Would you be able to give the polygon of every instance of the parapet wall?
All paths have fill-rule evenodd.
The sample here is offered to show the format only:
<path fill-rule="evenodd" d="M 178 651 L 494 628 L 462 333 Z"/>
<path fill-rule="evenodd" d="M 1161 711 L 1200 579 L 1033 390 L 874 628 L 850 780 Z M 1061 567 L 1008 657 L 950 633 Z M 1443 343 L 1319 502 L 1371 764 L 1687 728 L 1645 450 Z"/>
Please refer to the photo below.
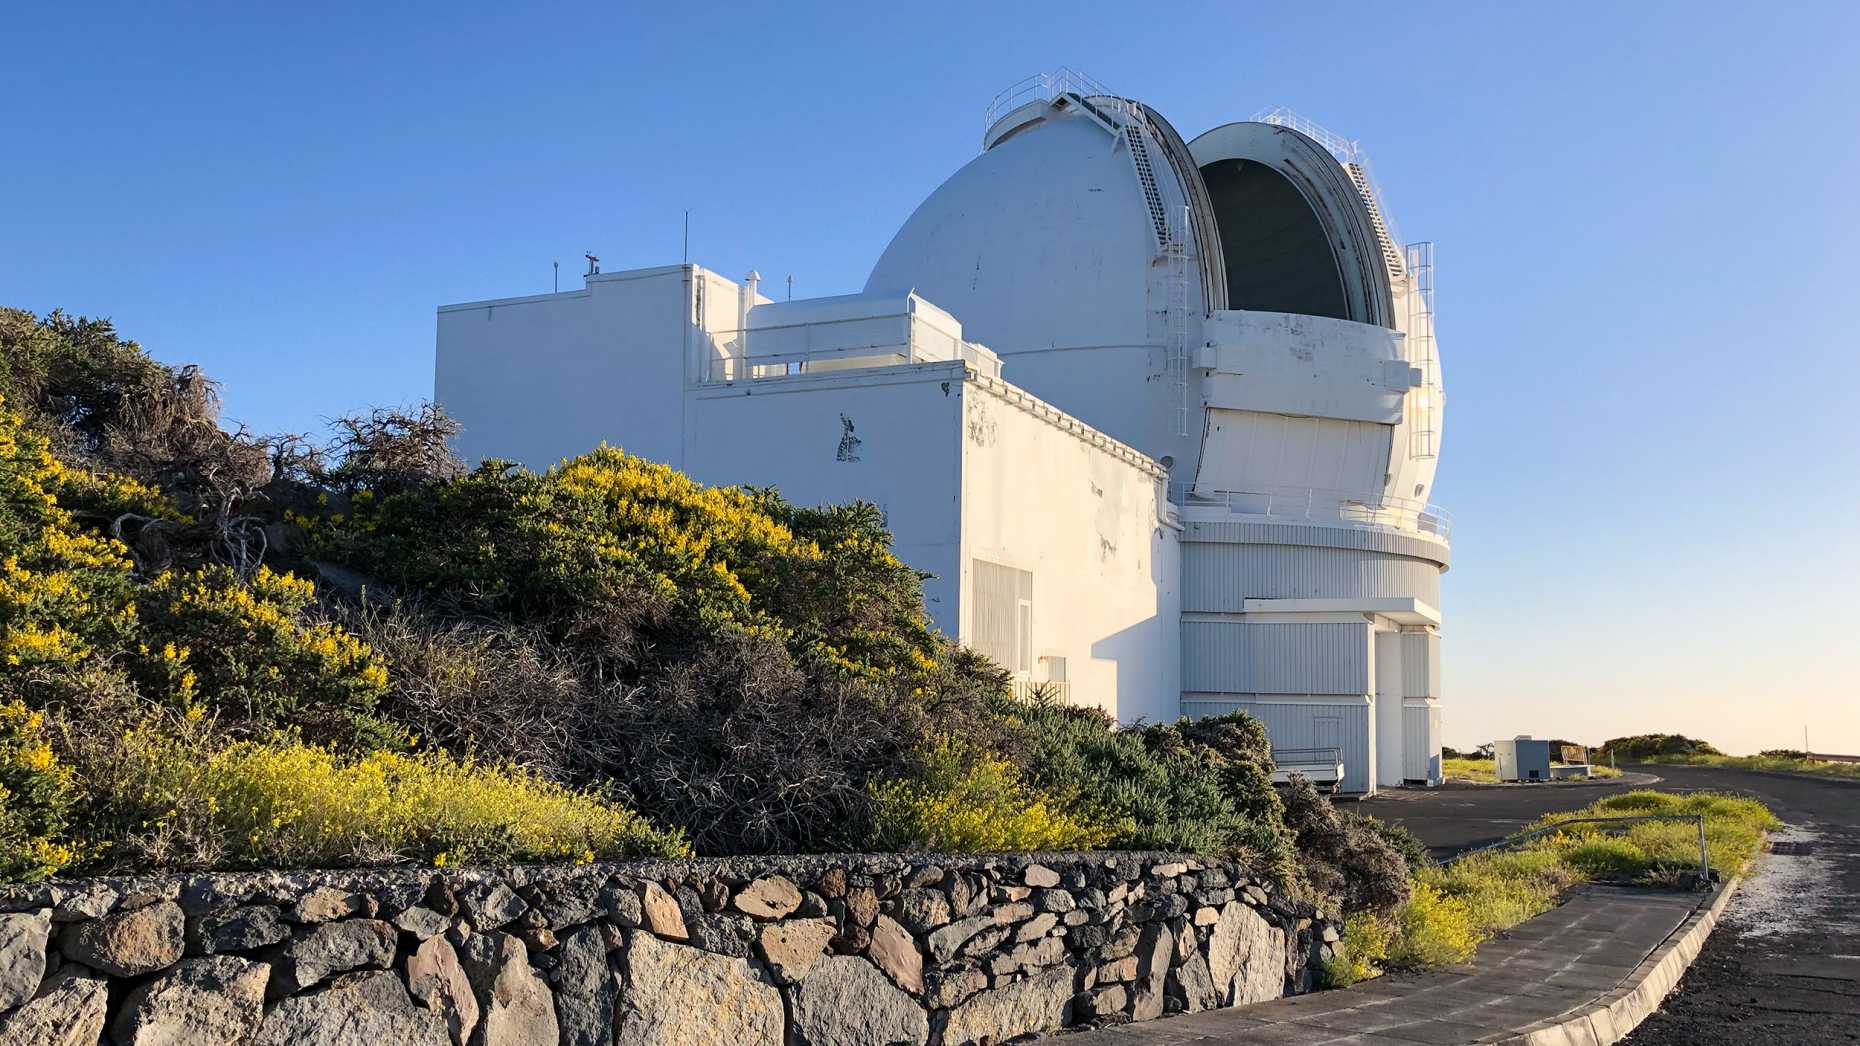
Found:
<path fill-rule="evenodd" d="M 347 1046 L 502 1046 L 706 1043 L 770 1044 L 988 1043 L 1061 1027 L 1258 1002 L 1310 989 L 1314 963 L 1333 954 L 1336 929 L 1311 907 L 1281 896 L 1234 861 L 1153 853 L 1092 853 L 969 858 L 916 855 L 787 857 L 480 869 L 260 873 L 64 881 L 0 889 L 0 1046 L 182 1043 Z"/>

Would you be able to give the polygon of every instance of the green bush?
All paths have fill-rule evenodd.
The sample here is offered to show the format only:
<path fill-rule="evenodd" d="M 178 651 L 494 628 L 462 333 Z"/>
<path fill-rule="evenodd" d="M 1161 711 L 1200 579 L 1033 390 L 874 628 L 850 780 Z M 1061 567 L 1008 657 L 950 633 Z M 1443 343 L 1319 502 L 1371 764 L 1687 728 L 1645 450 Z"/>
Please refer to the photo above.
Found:
<path fill-rule="evenodd" d="M 70 821 L 78 796 L 70 768 L 59 761 L 47 740 L 41 713 L 32 712 L 16 701 L 0 704 L 0 882 L 29 881 L 53 875 L 72 864 L 79 854 L 69 842 Z"/>
<path fill-rule="evenodd" d="M 1612 756 L 1617 760 L 1641 760 L 1656 756 L 1717 755 L 1723 754 L 1707 742 L 1676 734 L 1645 734 L 1610 739 L 1594 752 L 1594 758 L 1598 760 Z"/>
<path fill-rule="evenodd" d="M 1287 825 L 1294 833 L 1305 885 L 1323 905 L 1340 907 L 1343 912 L 1386 912 L 1403 903 L 1409 896 L 1409 866 L 1401 851 L 1385 837 L 1383 825 L 1370 826 L 1371 819 L 1356 814 L 1346 818 L 1302 776 L 1294 776 L 1284 795 Z"/>
<path fill-rule="evenodd" d="M 926 754 L 923 771 L 909 778 L 878 783 L 871 789 L 879 808 L 874 843 L 880 851 L 925 851 L 939 853 L 989 853 L 1098 848 L 1111 836 L 1106 827 L 1056 809 L 1050 798 L 1027 786 L 1015 765 L 990 753 L 971 749 L 950 737 L 939 738 Z"/>
<path fill-rule="evenodd" d="M 1210 853 L 1235 853 L 1253 826 L 1238 810 L 1223 782 L 1222 768 L 1208 750 L 1173 744 L 1153 750 L 1147 730 L 1119 730 L 1114 720 L 1099 709 L 1051 705 L 1028 705 L 1012 713 L 1021 728 L 1019 761 L 1033 787 L 1058 799 L 1067 810 L 1090 810 L 1095 819 L 1112 827 L 1111 847 Z"/>

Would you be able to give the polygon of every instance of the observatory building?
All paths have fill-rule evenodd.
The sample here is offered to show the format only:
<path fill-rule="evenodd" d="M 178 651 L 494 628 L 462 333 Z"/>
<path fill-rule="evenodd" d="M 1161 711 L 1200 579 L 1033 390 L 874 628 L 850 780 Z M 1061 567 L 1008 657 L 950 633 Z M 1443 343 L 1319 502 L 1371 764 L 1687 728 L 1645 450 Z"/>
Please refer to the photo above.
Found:
<path fill-rule="evenodd" d="M 884 509 L 901 559 L 927 573 L 926 603 L 941 629 L 1012 670 L 1019 688 L 1042 687 L 1134 722 L 1244 710 L 1265 722 L 1279 763 L 1349 793 L 1440 781 L 1440 577 L 1449 564 L 1447 517 L 1430 503 L 1444 407 L 1433 315 L 1431 243 L 1402 244 L 1359 146 L 1278 109 L 1185 140 L 1159 113 L 1066 69 L 1010 87 L 988 109 L 980 154 L 951 176 L 905 221 L 858 294 L 777 302 L 762 293 L 755 272 L 739 283 L 693 264 L 589 275 L 580 290 L 440 307 L 435 397 L 463 426 L 458 451 L 543 467 L 607 441 L 710 482 L 773 485 L 797 503 L 867 499 Z"/>

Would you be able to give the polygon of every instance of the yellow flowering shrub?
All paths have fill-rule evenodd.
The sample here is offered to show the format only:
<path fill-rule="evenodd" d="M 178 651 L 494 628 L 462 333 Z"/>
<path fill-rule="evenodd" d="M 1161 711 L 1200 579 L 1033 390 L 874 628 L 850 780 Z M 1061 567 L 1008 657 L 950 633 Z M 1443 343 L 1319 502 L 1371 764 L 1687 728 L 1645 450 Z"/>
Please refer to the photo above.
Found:
<path fill-rule="evenodd" d="M 32 880 L 55 874 L 73 862 L 78 855 L 67 839 L 70 815 L 78 797 L 71 769 L 60 762 L 45 737 L 43 716 L 16 701 L 0 704 L 0 882 Z"/>
<path fill-rule="evenodd" d="M 878 783 L 871 789 L 878 806 L 877 844 L 880 849 L 950 853 L 984 853 L 1051 850 L 1093 849 L 1104 845 L 1113 835 L 1111 828 L 1057 809 L 1049 798 L 1024 783 L 1015 765 L 986 752 L 975 752 L 944 736 L 926 754 L 926 772 L 914 778 Z"/>
<path fill-rule="evenodd" d="M 140 593 L 141 640 L 133 660 L 145 694 L 182 709 L 198 704 L 259 725 L 294 728 L 317 740 L 343 740 L 360 730 L 365 740 L 381 740 L 366 718 L 388 686 L 388 671 L 365 644 L 333 625 L 311 621 L 305 613 L 316 597 L 311 582 L 262 567 L 245 582 L 228 568 L 215 566 L 188 572 L 166 572 L 153 579 Z"/>
<path fill-rule="evenodd" d="M 805 509 L 787 504 L 774 491 L 701 485 L 674 469 L 604 446 L 538 475 L 494 460 L 465 477 L 380 499 L 351 498 L 347 515 L 292 514 L 291 521 L 307 528 L 322 551 L 406 589 L 463 600 L 518 618 L 575 628 L 591 615 L 618 609 L 680 643 L 733 628 L 781 639 L 791 651 L 867 678 L 910 681 L 934 669 L 940 646 L 920 602 L 922 576 L 894 557 L 882 515 L 870 504 Z"/>
<path fill-rule="evenodd" d="M 196 848 L 216 855 L 219 866 L 279 867 L 393 863 L 406 860 L 444 864 L 519 861 L 580 861 L 633 856 L 676 857 L 690 854 L 681 834 L 659 830 L 640 816 L 597 795 L 556 785 L 524 770 L 455 758 L 439 751 L 414 754 L 379 752 L 349 758 L 322 747 L 298 743 L 239 742 L 205 755 L 182 741 L 149 730 L 125 736 L 118 798 L 129 807 L 118 814 L 148 832 L 181 831 L 212 844 Z"/>

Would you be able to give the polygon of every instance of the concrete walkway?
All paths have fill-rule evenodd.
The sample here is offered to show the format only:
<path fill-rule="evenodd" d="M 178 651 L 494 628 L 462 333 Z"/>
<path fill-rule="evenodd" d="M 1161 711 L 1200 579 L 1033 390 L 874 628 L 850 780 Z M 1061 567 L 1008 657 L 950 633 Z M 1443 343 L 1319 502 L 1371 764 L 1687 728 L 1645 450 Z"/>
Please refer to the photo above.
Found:
<path fill-rule="evenodd" d="M 1713 896 L 1604 886 L 1578 888 L 1567 902 L 1483 945 L 1473 963 L 1414 975 L 1386 976 L 1347 989 L 1292 997 L 1249 1007 L 1211 1011 L 1051 1038 L 1052 1046 L 1126 1046 L 1278 1044 L 1285 1046 L 1412 1046 L 1416 1044 L 1465 1044 L 1497 1041 L 1585 1007 L 1613 991 Z"/>

